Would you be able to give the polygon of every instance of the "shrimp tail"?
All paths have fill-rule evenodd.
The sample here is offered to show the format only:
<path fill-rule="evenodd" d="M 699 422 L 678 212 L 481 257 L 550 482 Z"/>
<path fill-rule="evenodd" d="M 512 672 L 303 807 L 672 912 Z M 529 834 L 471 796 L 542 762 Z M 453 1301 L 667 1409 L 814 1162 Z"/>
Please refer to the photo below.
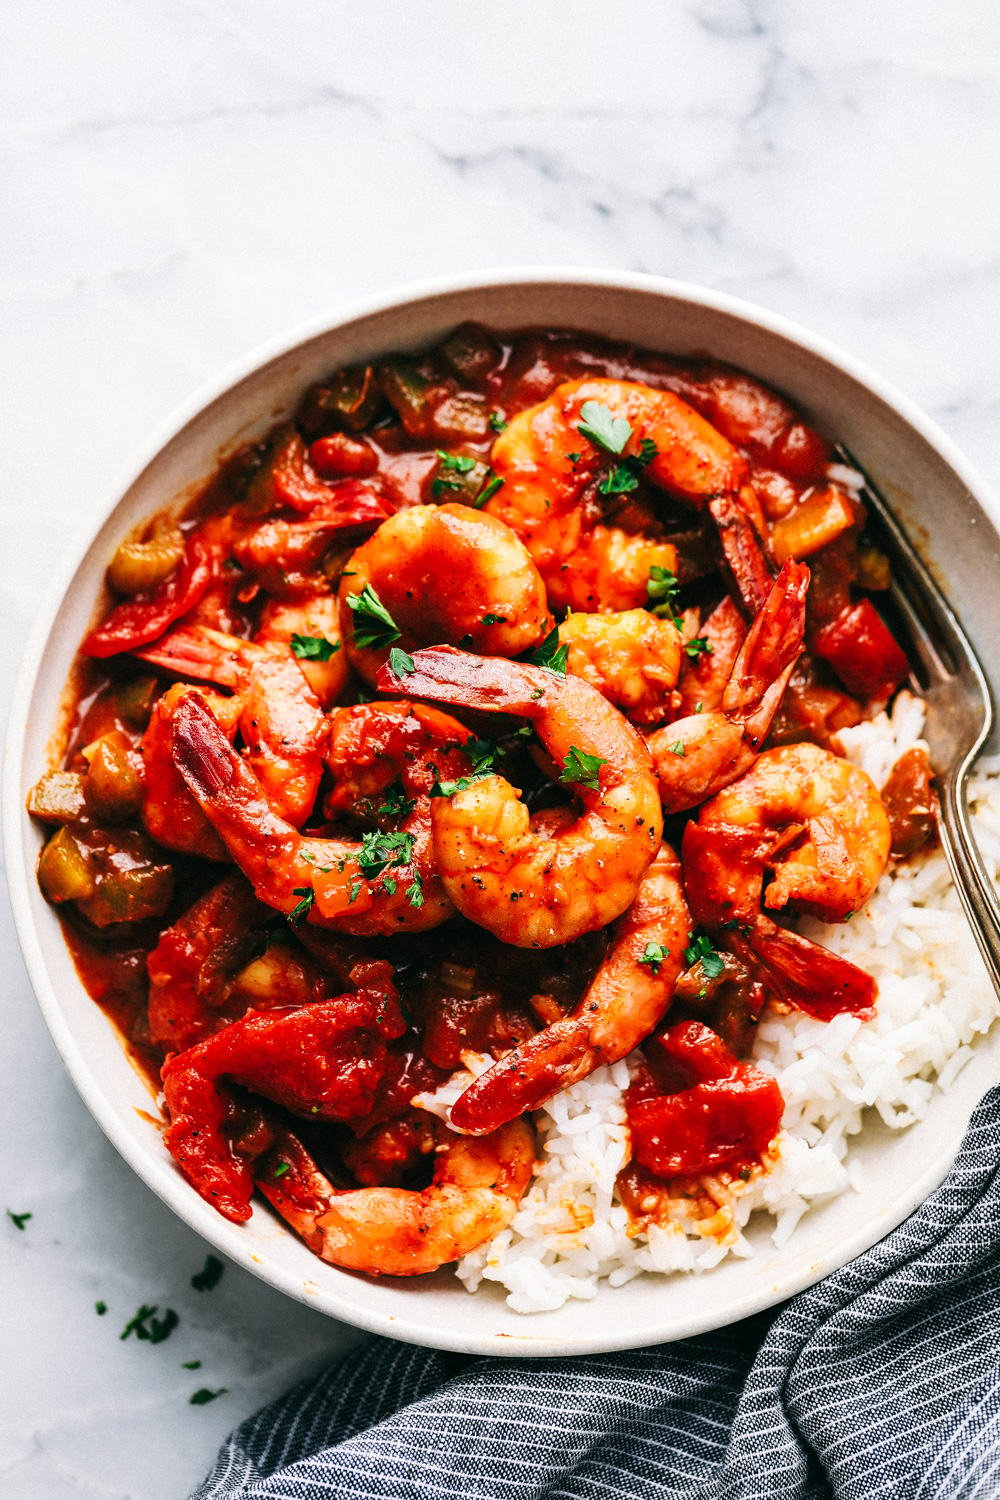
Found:
<path fill-rule="evenodd" d="M 725 713 L 738 716 L 744 724 L 747 738 L 756 743 L 767 733 L 795 665 L 803 649 L 807 592 L 811 573 L 805 565 L 788 559 L 771 586 L 738 654 L 720 704 Z"/>
<path fill-rule="evenodd" d="M 236 861 L 249 875 L 259 896 L 270 904 L 262 890 L 268 888 L 270 870 L 276 868 L 295 838 L 295 830 L 274 814 L 257 777 L 229 742 L 208 706 L 195 690 L 181 698 L 174 711 L 172 725 L 172 751 L 174 762 L 188 787 Z M 250 871 L 260 872 L 257 880 Z"/>
<path fill-rule="evenodd" d="M 183 626 L 168 633 L 153 645 L 132 653 L 139 659 L 182 677 L 192 677 L 230 688 L 238 688 L 243 674 L 238 657 L 233 647 L 246 648 L 247 643 L 205 626 Z"/>
<path fill-rule="evenodd" d="M 784 1001 L 818 1020 L 826 1022 L 844 1012 L 866 1020 L 873 1015 L 878 993 L 877 983 L 870 975 L 847 960 L 795 932 L 780 928 L 765 917 L 759 917 L 749 936 L 733 935 L 729 942 L 738 955 L 763 970 L 766 983 Z"/>
<path fill-rule="evenodd" d="M 398 676 L 387 663 L 379 669 L 377 681 L 378 690 L 449 703 L 459 702 L 468 708 L 530 716 L 537 712 L 540 704 L 562 680 L 545 668 L 515 664 L 503 658 L 481 657 L 446 646 L 437 646 L 417 651 L 412 656 L 413 670 Z"/>
<path fill-rule="evenodd" d="M 455 1129 L 474 1136 L 488 1134 L 519 1115 L 539 1107 L 547 1099 L 590 1074 L 601 1061 L 589 1046 L 590 1023 L 582 1018 L 569 1017 L 547 1027 L 513 1049 L 469 1085 L 452 1107 L 449 1120 Z"/>
<path fill-rule="evenodd" d="M 708 509 L 715 523 L 724 560 L 744 606 L 752 617 L 763 608 L 773 581 L 759 534 L 749 513 L 736 495 L 727 490 L 709 498 Z"/>

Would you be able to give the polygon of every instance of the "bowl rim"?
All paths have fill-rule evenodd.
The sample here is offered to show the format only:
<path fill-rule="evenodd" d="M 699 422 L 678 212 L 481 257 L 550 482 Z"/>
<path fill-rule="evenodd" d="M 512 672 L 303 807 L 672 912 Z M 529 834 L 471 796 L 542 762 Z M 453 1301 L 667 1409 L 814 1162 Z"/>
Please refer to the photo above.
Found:
<path fill-rule="evenodd" d="M 25 860 L 27 818 L 21 800 L 20 776 L 30 703 L 62 602 L 97 534 L 127 492 L 162 451 L 205 408 L 253 373 L 307 342 L 361 319 L 459 293 L 492 293 L 514 286 L 579 286 L 659 295 L 726 315 L 769 332 L 835 366 L 886 403 L 939 454 L 1000 529 L 1000 502 L 956 444 L 907 396 L 852 354 L 793 320 L 738 297 L 693 283 L 646 273 L 556 265 L 529 265 L 434 276 L 345 301 L 266 339 L 204 380 L 160 422 L 86 512 L 42 599 L 29 632 L 11 700 L 3 756 L 2 814 L 4 855 L 15 928 L 34 995 L 57 1050 L 84 1104 L 122 1158 L 166 1205 L 216 1249 L 265 1282 L 306 1305 L 367 1331 L 404 1341 L 466 1353 L 534 1357 L 599 1353 L 642 1346 L 649 1342 L 649 1326 L 637 1333 L 626 1327 L 571 1339 L 532 1335 L 528 1318 L 524 1334 L 468 1334 L 407 1314 L 405 1318 L 358 1307 L 335 1289 L 316 1295 L 292 1270 L 267 1264 L 241 1245 L 232 1227 L 192 1194 L 181 1178 L 156 1178 L 146 1150 L 123 1129 L 74 1035 L 46 971 L 41 939 L 31 914 Z M 689 1315 L 673 1319 L 668 1333 L 656 1329 L 657 1342 L 673 1341 L 736 1322 L 799 1293 L 852 1260 L 904 1220 L 942 1180 L 951 1164 L 935 1161 L 898 1198 L 854 1235 L 840 1239 L 835 1254 L 782 1283 L 778 1297 L 768 1278 L 762 1278 L 760 1290 L 729 1301 L 722 1320 L 694 1303 Z"/>

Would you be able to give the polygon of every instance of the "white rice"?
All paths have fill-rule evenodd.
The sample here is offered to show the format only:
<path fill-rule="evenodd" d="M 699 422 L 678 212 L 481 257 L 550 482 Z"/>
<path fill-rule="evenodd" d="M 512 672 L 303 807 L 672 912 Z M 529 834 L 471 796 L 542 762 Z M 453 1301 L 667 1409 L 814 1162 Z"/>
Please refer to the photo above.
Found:
<path fill-rule="evenodd" d="M 861 1130 L 872 1110 L 892 1129 L 902 1129 L 922 1118 L 936 1089 L 950 1087 L 970 1057 L 970 1043 L 996 1021 L 1000 1008 L 959 905 L 942 853 L 936 848 L 889 869 L 865 909 L 845 924 L 802 923 L 801 930 L 872 974 L 880 987 L 875 1017 L 865 1023 L 844 1014 L 825 1024 L 802 1014 L 764 1015 L 752 1055 L 757 1066 L 777 1077 L 786 1103 L 782 1133 L 765 1168 L 748 1182 L 705 1177 L 700 1195 L 671 1197 L 664 1220 L 639 1233 L 615 1194 L 615 1179 L 630 1155 L 623 1096 L 630 1078 L 627 1060 L 600 1070 L 537 1111 L 539 1169 L 509 1228 L 457 1264 L 457 1274 L 471 1293 L 485 1280 L 502 1284 L 512 1310 L 527 1313 L 560 1308 L 569 1298 L 594 1298 L 602 1281 L 616 1287 L 645 1272 L 705 1271 L 730 1255 L 746 1257 L 753 1251 L 743 1232 L 752 1213 L 770 1214 L 774 1245 L 785 1246 L 803 1214 L 816 1202 L 860 1185 L 848 1156 L 848 1138 Z M 881 786 L 899 755 L 919 742 L 924 705 L 905 691 L 898 695 L 891 714 L 841 732 L 844 752 Z M 989 868 L 1000 872 L 1000 756 L 979 762 L 972 788 L 975 826 Z M 490 1060 L 469 1056 L 468 1070 L 419 1102 L 443 1116 L 467 1083 Z"/>

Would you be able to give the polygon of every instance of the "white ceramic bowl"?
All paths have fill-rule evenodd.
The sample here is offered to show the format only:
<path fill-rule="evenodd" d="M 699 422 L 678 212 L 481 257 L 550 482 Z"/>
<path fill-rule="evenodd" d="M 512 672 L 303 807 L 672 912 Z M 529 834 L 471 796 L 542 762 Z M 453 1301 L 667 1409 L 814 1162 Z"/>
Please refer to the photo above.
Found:
<path fill-rule="evenodd" d="M 531 270 L 484 279 L 466 277 L 412 288 L 356 306 L 270 345 L 202 390 L 184 407 L 108 499 L 105 521 L 68 565 L 34 631 L 14 706 L 6 754 L 4 806 L 9 883 L 21 943 L 44 1017 L 80 1094 L 121 1155 L 169 1206 L 218 1250 L 293 1297 L 360 1327 L 414 1342 L 474 1353 L 538 1356 L 611 1350 L 680 1338 L 737 1320 L 798 1292 L 863 1251 L 900 1222 L 942 1178 L 952 1163 L 974 1103 L 1000 1073 L 1000 1034 L 983 1039 L 956 1087 L 936 1097 L 924 1121 L 898 1136 L 872 1123 L 853 1146 L 868 1185 L 808 1214 L 789 1248 L 777 1253 L 763 1229 L 752 1232 L 758 1252 L 750 1261 L 730 1260 L 703 1277 L 645 1278 L 549 1313 L 526 1317 L 511 1313 L 495 1287 L 469 1296 L 448 1270 L 417 1280 L 371 1280 L 322 1264 L 261 1204 L 246 1227 L 228 1224 L 179 1177 L 147 1115 L 152 1103 L 111 1026 L 77 979 L 54 913 L 41 896 L 34 876 L 40 833 L 23 810 L 26 792 L 43 770 L 76 645 L 91 620 L 107 560 L 126 531 L 213 472 L 220 454 L 261 433 L 293 408 L 306 385 L 336 366 L 402 349 L 427 347 L 464 318 L 508 329 L 532 325 L 576 328 L 683 355 L 707 353 L 745 369 L 790 395 L 820 429 L 847 442 L 906 520 L 987 661 L 1000 632 L 998 507 L 959 452 L 910 402 L 857 362 L 804 330 L 747 304 L 694 287 L 637 275 Z"/>

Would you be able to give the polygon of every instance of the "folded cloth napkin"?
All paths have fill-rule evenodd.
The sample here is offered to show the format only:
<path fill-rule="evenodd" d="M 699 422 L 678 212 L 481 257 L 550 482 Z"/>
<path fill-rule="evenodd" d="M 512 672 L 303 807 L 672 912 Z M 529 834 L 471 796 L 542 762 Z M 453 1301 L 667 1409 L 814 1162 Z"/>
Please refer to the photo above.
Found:
<path fill-rule="evenodd" d="M 961 1500 L 1000 1496 L 1000 1088 L 979 1105 L 952 1174 L 911 1218 L 868 1253 L 789 1303 L 776 1314 L 675 1344 L 597 1357 L 531 1361 L 464 1357 L 376 1340 L 239 1426 L 192 1500 L 390 1500 L 390 1496 L 421 1500 L 623 1500 L 682 1497 L 686 1500 L 878 1500 Z"/>

